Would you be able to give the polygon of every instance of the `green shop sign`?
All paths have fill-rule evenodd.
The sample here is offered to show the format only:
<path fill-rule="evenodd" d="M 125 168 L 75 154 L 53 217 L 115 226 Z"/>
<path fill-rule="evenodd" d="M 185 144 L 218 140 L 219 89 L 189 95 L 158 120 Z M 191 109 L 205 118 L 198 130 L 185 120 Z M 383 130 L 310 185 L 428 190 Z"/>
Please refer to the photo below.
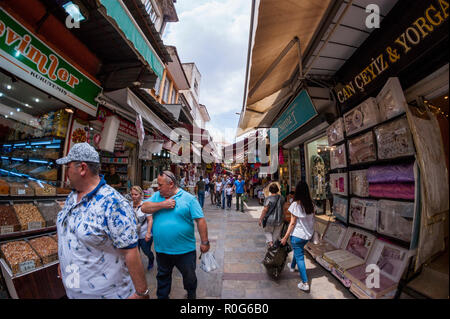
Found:
<path fill-rule="evenodd" d="M 277 120 L 273 125 L 272 128 L 278 128 L 278 142 L 280 142 L 290 135 L 295 131 L 315 117 L 318 114 L 306 90 L 302 90 L 296 98 L 292 102 L 289 106 Z"/>
<path fill-rule="evenodd" d="M 94 116 L 97 114 L 97 104 L 95 99 L 103 89 L 74 67 L 51 49 L 36 37 L 27 29 L 2 9 L 0 7 L 0 66 L 35 86 L 76 107 Z"/>

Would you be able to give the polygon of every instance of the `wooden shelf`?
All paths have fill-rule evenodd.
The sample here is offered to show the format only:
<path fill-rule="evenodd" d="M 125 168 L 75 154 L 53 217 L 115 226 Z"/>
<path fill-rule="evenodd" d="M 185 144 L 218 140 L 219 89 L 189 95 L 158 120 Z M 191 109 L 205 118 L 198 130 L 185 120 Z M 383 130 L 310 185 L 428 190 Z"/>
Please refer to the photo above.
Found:
<path fill-rule="evenodd" d="M 31 230 L 21 231 L 5 234 L 1 234 L 0 237 L 0 241 L 7 240 L 17 239 L 22 237 L 26 237 L 34 235 L 37 235 L 49 232 L 56 231 L 56 225 L 39 229 Z"/>

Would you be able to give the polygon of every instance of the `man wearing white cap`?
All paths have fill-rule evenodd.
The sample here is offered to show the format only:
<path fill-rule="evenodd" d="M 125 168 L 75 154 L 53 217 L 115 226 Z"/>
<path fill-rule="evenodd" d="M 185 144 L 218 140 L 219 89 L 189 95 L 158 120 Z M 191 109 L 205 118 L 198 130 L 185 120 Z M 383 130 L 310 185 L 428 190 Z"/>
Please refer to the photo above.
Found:
<path fill-rule="evenodd" d="M 137 247 L 138 240 L 137 231 L 133 210 L 128 201 L 113 188 L 105 183 L 103 176 L 99 175 L 100 166 L 99 155 L 95 149 L 87 143 L 78 143 L 73 146 L 67 156 L 56 161 L 60 165 L 65 165 L 67 174 L 73 191 L 67 198 L 63 210 L 59 212 L 57 220 L 58 244 L 58 250 L 60 266 L 59 270 L 68 297 L 88 299 L 101 298 L 148 298 L 149 292 L 147 286 L 144 270 Z"/>

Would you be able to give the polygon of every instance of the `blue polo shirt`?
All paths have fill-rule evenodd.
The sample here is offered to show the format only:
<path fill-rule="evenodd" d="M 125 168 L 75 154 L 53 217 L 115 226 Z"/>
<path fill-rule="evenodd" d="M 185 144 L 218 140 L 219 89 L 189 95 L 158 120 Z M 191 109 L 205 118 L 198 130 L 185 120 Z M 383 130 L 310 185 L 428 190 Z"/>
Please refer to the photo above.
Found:
<path fill-rule="evenodd" d="M 196 197 L 181 189 L 176 194 L 172 197 L 176 203 L 175 208 L 171 209 L 163 209 L 153 214 L 153 228 L 152 226 L 155 252 L 173 255 L 177 255 L 195 251 L 196 247 L 195 231 L 194 220 L 205 216 Z M 157 203 L 165 200 L 158 190 L 148 201 Z"/>
<path fill-rule="evenodd" d="M 236 187 L 236 192 L 237 194 L 241 194 L 244 193 L 244 189 L 245 181 L 243 180 L 242 179 L 239 183 L 239 180 L 236 180 L 234 183 Z"/>

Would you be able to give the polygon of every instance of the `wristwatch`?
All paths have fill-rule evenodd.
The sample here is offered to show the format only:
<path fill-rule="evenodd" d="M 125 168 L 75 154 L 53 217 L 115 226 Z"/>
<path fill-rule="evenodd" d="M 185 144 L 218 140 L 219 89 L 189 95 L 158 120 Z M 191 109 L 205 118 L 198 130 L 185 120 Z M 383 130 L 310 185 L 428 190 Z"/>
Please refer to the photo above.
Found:
<path fill-rule="evenodd" d="M 144 293 L 139 293 L 136 289 L 136 295 L 141 296 L 139 297 L 144 297 L 149 295 L 149 290 L 148 287 Z"/>
<path fill-rule="evenodd" d="M 204 245 L 209 245 L 210 244 L 209 240 L 205 242 L 202 241 L 201 244 Z"/>

